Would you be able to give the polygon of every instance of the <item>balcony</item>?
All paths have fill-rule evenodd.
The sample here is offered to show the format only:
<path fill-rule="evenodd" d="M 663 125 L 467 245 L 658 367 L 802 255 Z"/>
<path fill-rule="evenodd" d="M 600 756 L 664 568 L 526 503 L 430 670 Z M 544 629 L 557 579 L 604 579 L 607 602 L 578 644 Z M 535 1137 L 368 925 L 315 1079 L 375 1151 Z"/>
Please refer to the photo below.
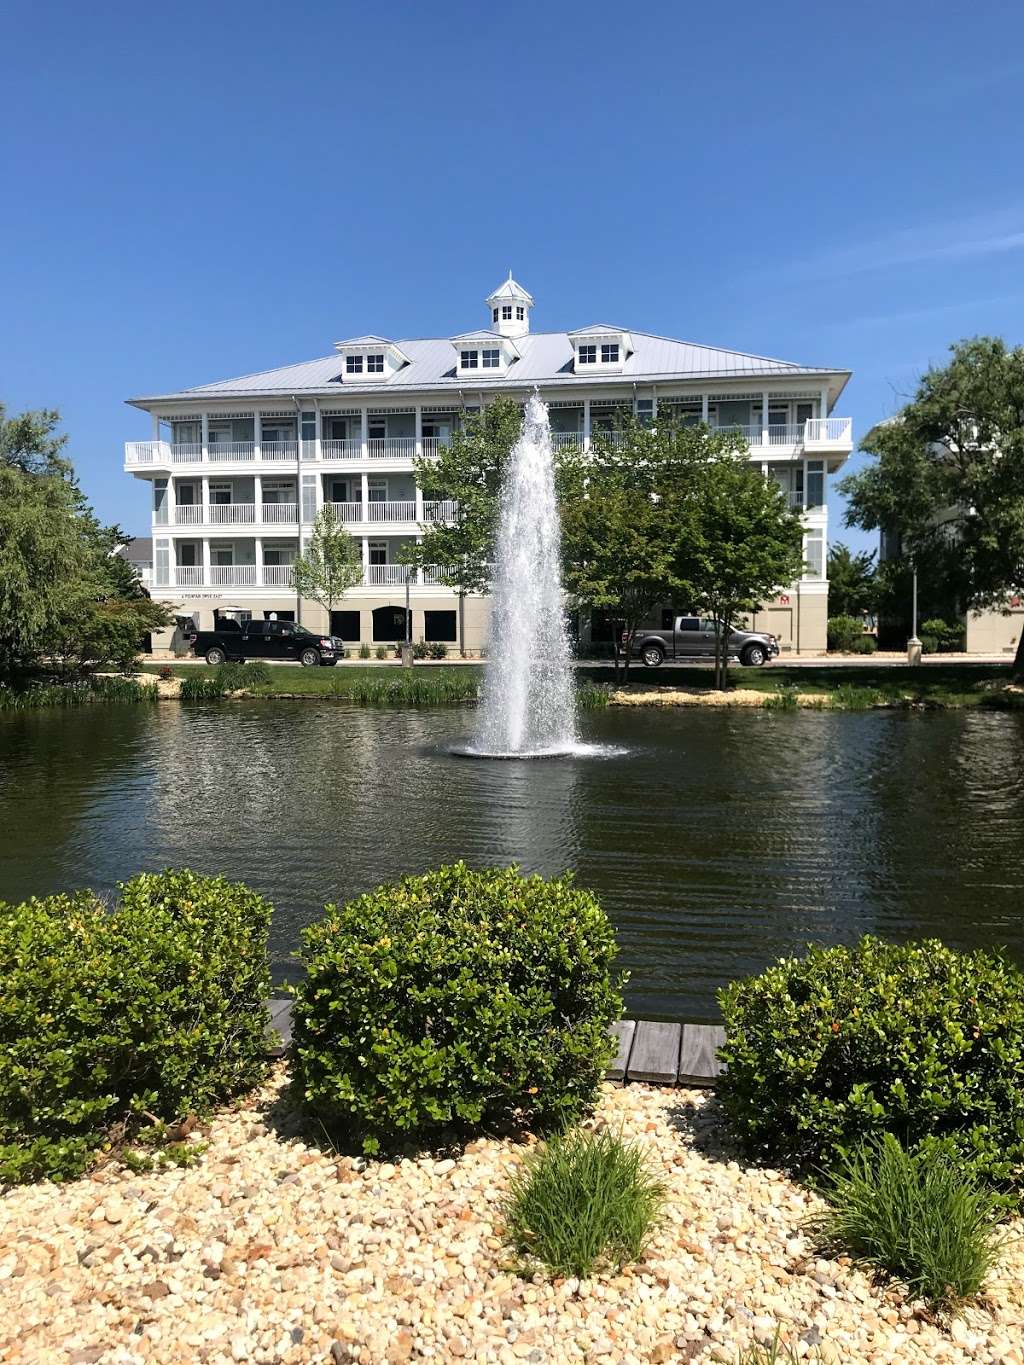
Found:
<path fill-rule="evenodd" d="M 274 565 L 264 564 L 263 569 L 263 581 L 266 586 L 276 586 L 289 587 L 293 586 L 292 565 Z"/>
<path fill-rule="evenodd" d="M 212 586 L 252 586 L 257 584 L 257 566 L 253 564 L 241 564 L 239 565 L 211 565 L 209 569 L 209 580 Z"/>
<path fill-rule="evenodd" d="M 256 446 L 254 442 L 245 441 L 241 442 L 213 442 L 207 446 L 208 457 L 210 462 L 252 461 L 256 454 Z M 176 452 L 183 448 L 178 446 L 171 446 L 172 457 L 176 463 L 178 458 Z M 200 460 L 202 457 L 202 447 L 200 446 Z"/>
<path fill-rule="evenodd" d="M 168 590 L 183 589 L 240 588 L 294 589 L 293 566 L 289 564 L 241 564 L 237 565 L 211 565 L 205 571 L 203 566 L 178 565 L 170 567 L 167 583 L 153 582 L 154 588 Z M 405 588 L 407 576 L 412 588 L 443 586 L 437 568 L 419 570 L 403 564 L 369 564 L 364 571 L 362 587 Z"/>
<path fill-rule="evenodd" d="M 271 503 L 263 502 L 262 507 L 262 521 L 267 524 L 297 524 L 298 518 L 298 504 L 287 502 Z"/>
<path fill-rule="evenodd" d="M 430 500 L 423 503 L 424 521 L 430 523 L 437 523 L 455 520 L 458 504 L 453 500 Z"/>
<path fill-rule="evenodd" d="M 208 509 L 208 519 L 210 524 L 220 525 L 227 524 L 251 524 L 255 522 L 255 505 L 250 503 L 210 503 Z"/>
<path fill-rule="evenodd" d="M 410 582 L 416 582 L 416 571 L 410 567 L 402 564 L 370 564 L 366 571 L 366 584 L 371 585 L 404 586 L 408 575 Z"/>
<path fill-rule="evenodd" d="M 830 417 L 821 419 L 811 419 L 805 424 L 804 441 L 805 449 L 809 451 L 844 451 L 852 449 L 852 418 Z"/>

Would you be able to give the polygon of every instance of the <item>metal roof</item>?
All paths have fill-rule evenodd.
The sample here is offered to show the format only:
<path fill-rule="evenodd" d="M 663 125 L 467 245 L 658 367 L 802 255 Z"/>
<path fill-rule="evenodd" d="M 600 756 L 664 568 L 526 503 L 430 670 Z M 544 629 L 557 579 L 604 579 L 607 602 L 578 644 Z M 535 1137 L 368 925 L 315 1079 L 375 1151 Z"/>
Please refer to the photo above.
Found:
<path fill-rule="evenodd" d="M 838 368 L 805 366 L 777 359 L 682 341 L 630 330 L 634 350 L 612 374 L 575 374 L 570 332 L 531 333 L 513 339 L 520 356 L 504 373 L 471 378 L 458 373 L 455 347 L 451 338 L 413 339 L 390 343 L 400 349 L 410 362 L 383 381 L 368 384 L 344 373 L 344 363 L 337 351 L 325 357 L 164 394 L 136 398 L 128 401 L 143 407 L 158 401 L 259 396 L 330 396 L 440 390 L 458 391 L 516 389 L 529 385 L 591 388 L 603 379 L 610 383 L 760 378 L 838 377 L 844 385 L 850 372 Z"/>

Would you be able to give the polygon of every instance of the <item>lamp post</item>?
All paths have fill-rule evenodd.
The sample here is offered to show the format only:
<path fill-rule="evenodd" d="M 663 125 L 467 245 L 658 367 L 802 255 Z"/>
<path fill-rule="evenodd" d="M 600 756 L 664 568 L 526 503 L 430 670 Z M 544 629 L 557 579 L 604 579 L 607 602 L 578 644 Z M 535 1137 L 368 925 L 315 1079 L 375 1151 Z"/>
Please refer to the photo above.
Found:
<path fill-rule="evenodd" d="M 921 642 L 917 636 L 918 620 L 918 581 L 916 563 L 912 568 L 912 633 L 907 645 L 907 659 L 908 665 L 915 666 L 921 664 L 922 651 Z"/>
<path fill-rule="evenodd" d="M 411 634 L 410 583 L 412 570 L 411 566 L 406 566 L 405 583 L 405 637 L 402 649 L 402 667 L 413 667 L 413 658 Z"/>

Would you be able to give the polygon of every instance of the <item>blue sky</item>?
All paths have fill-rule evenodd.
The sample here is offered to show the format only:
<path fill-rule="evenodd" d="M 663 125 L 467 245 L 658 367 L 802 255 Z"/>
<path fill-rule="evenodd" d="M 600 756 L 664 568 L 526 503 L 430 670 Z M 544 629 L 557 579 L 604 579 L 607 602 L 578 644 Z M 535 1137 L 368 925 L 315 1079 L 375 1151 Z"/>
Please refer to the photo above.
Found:
<path fill-rule="evenodd" d="M 997 0 L 820 4 L 536 4 L 277 4 L 75 5 L 7 0 L 0 150 L 6 205 L 0 220 L 0 396 L 10 409 L 60 408 L 83 486 L 101 515 L 143 535 L 149 529 L 145 487 L 120 471 L 122 441 L 148 437 L 149 420 L 122 400 L 325 354 L 337 338 L 369 331 L 397 337 L 454 333 L 484 322 L 482 300 L 510 267 L 535 296 L 538 331 L 607 319 L 638 329 L 855 371 L 838 411 L 853 415 L 858 434 L 897 405 L 923 369 L 960 336 L 995 332 L 1018 344 L 1024 332 L 1024 7 Z"/>

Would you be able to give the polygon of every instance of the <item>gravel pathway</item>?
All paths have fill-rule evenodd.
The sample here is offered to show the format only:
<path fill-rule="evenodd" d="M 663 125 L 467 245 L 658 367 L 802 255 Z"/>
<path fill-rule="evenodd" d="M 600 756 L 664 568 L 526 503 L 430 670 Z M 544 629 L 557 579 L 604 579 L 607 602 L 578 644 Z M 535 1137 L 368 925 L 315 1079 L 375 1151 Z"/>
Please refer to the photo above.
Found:
<path fill-rule="evenodd" d="M 140 1176 L 113 1166 L 71 1185 L 16 1188 L 0 1198 L 0 1361 L 148 1365 L 154 1362 L 363 1362 L 374 1365 L 411 1361 L 570 1362 L 628 1365 L 683 1361 L 735 1361 L 741 1346 L 781 1329 L 806 1359 L 839 1362 L 990 1362 L 1024 1365 L 1024 1246 L 1018 1225 L 985 1309 L 974 1309 L 948 1333 L 894 1290 L 880 1289 L 851 1265 L 816 1259 L 800 1230 L 815 1200 L 777 1172 L 746 1168 L 720 1146 L 714 1101 L 698 1091 L 605 1087 L 597 1120 L 646 1144 L 670 1191 L 667 1218 L 642 1265 L 584 1282 L 520 1280 L 501 1241 L 499 1203 L 508 1175 L 525 1149 L 512 1141 L 478 1140 L 458 1160 L 422 1158 L 386 1165 L 332 1156 L 302 1141 L 279 1095 L 285 1071 L 279 1066 L 272 1083 L 243 1108 L 221 1114 L 205 1136 L 211 1146 L 195 1167 Z"/>

